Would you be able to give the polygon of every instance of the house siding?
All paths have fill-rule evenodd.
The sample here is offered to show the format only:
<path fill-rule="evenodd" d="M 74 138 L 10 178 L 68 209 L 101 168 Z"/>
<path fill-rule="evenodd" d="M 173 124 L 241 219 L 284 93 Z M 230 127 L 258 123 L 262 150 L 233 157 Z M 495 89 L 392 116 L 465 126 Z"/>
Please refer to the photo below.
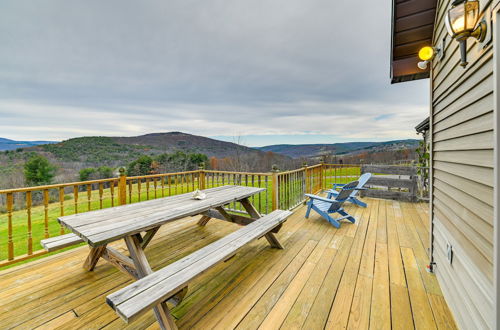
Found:
<path fill-rule="evenodd" d="M 485 329 L 492 328 L 494 323 L 494 277 L 493 266 L 494 260 L 493 217 L 494 203 L 494 142 L 493 47 L 492 43 L 480 44 L 469 39 L 468 46 L 468 66 L 464 70 L 460 65 L 460 54 L 457 42 L 445 36 L 444 16 L 452 1 L 439 1 L 434 32 L 434 44 L 438 46 L 445 37 L 444 58 L 434 61 L 431 76 L 432 191 L 433 259 L 436 264 L 435 271 L 447 301 L 460 327 L 464 329 Z M 447 257 L 447 244 L 453 247 L 453 256 L 451 265 Z M 491 10 L 487 7 L 482 9 L 484 13 Z"/>

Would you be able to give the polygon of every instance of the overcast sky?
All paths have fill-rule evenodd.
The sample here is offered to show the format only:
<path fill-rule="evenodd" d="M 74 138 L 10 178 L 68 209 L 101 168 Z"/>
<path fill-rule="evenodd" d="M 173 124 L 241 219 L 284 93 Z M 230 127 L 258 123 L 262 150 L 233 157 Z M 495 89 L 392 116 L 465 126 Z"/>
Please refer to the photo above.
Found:
<path fill-rule="evenodd" d="M 390 85 L 389 70 L 391 1 L 279 0 L 105 0 L 70 1 L 66 0 L 0 1 L 0 137 L 22 140 L 58 140 L 85 135 L 128 136 L 157 132 L 177 131 L 232 140 L 238 136 L 246 145 L 255 146 L 279 143 L 328 143 L 365 140 L 383 140 L 416 137 L 414 127 L 428 115 L 428 80 Z"/>

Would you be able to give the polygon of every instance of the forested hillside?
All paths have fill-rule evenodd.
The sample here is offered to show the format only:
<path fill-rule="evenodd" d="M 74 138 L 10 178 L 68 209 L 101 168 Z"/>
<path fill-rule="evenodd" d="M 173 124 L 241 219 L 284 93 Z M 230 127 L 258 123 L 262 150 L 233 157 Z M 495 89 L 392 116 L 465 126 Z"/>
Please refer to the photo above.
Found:
<path fill-rule="evenodd" d="M 206 168 L 221 170 L 244 171 L 269 171 L 274 163 L 283 169 L 293 168 L 295 165 L 290 157 L 269 152 L 265 152 L 233 143 L 226 142 L 179 132 L 149 134 L 135 137 L 79 137 L 56 143 L 9 150 L 0 153 L 0 188 L 22 187 L 26 184 L 24 169 L 25 163 L 35 155 L 41 155 L 57 168 L 53 182 L 63 182 L 108 177 L 115 174 L 117 168 L 123 166 L 127 168 L 129 175 L 135 175 L 190 170 L 195 169 L 203 162 Z"/>
<path fill-rule="evenodd" d="M 418 147 L 418 140 L 414 139 L 410 139 L 406 140 L 397 140 L 381 142 L 352 142 L 328 144 L 312 144 L 290 145 L 273 145 L 256 148 L 262 151 L 269 151 L 295 158 L 309 158 L 314 157 L 347 155 L 348 154 L 368 152 L 376 152 L 395 151 L 407 149 L 414 149 Z"/>

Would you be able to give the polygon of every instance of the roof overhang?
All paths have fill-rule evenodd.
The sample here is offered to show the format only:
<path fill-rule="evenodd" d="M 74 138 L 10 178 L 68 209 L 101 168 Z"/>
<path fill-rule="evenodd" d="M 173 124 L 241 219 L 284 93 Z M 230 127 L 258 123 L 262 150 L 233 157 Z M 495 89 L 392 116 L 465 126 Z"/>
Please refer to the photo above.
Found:
<path fill-rule="evenodd" d="M 401 82 L 428 78 L 430 69 L 422 70 L 417 67 L 419 61 L 418 56 L 418 52 L 422 47 L 432 45 L 432 41 L 436 10 L 437 0 L 393 0 L 392 17 L 391 67 L 390 71 L 391 79 L 391 83 L 397 83 Z"/>
<path fill-rule="evenodd" d="M 424 133 L 428 131 L 430 127 L 430 118 L 428 117 L 425 119 L 416 126 L 415 129 L 417 133 Z"/>

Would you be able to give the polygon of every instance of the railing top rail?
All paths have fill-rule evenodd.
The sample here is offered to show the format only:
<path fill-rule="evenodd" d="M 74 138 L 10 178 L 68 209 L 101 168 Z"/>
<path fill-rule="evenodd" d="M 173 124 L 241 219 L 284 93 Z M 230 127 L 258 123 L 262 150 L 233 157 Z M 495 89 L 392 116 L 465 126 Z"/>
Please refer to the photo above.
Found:
<path fill-rule="evenodd" d="M 234 174 L 251 175 L 270 176 L 272 175 L 272 173 L 266 172 L 268 173 L 258 172 L 246 172 L 228 171 L 209 170 L 202 170 L 206 173 L 215 173 Z"/>
<path fill-rule="evenodd" d="M 303 171 L 305 171 L 305 167 L 301 167 L 303 168 L 299 168 L 294 170 L 285 171 L 276 173 L 279 175 L 284 175 L 291 174 Z"/>
<path fill-rule="evenodd" d="M 314 168 L 321 167 L 324 165 L 320 163 L 320 164 L 313 165 L 311 166 L 307 166 L 308 169 L 313 169 Z"/>
<path fill-rule="evenodd" d="M 151 178 L 155 178 L 162 177 L 179 175 L 190 174 L 198 173 L 201 171 L 199 170 L 193 170 L 191 171 L 176 172 L 168 173 L 155 174 L 136 176 L 129 176 L 125 179 L 130 180 L 135 180 Z"/>
<path fill-rule="evenodd" d="M 359 167 L 363 165 L 359 164 L 326 164 L 326 163 L 323 165 L 328 166 L 345 167 Z"/>
<path fill-rule="evenodd" d="M 119 180 L 119 178 L 109 178 L 107 179 L 103 179 L 84 181 L 65 183 L 46 185 L 29 187 L 19 188 L 8 189 L 0 190 L 0 194 L 16 193 L 33 191 L 51 189 L 61 188 L 75 186 L 79 186 L 83 185 L 100 183 L 115 182 Z"/>
<path fill-rule="evenodd" d="M 363 165 L 362 168 L 362 173 L 368 173 L 366 172 L 385 174 L 403 175 L 407 175 L 411 176 L 416 175 L 416 167 L 410 166 L 383 165 Z"/>

